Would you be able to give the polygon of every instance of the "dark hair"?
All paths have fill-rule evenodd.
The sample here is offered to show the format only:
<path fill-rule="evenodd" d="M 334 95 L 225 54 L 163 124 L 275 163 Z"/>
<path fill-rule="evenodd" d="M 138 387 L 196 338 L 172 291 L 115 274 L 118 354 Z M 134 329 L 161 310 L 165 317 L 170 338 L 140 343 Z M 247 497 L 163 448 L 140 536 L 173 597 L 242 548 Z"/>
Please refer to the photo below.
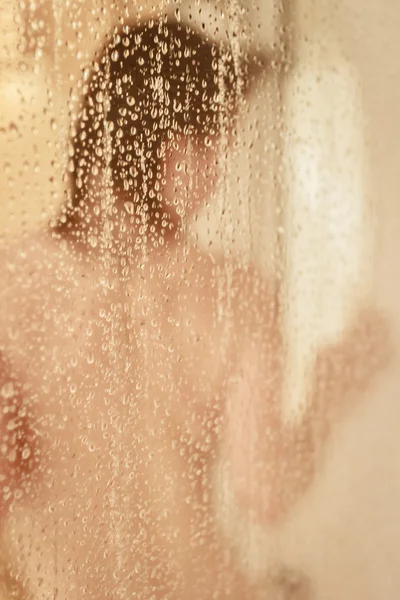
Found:
<path fill-rule="evenodd" d="M 83 85 L 84 101 L 71 131 L 72 153 L 70 200 L 60 219 L 59 230 L 68 230 L 74 223 L 88 220 L 92 205 L 100 201 L 99 194 L 106 193 L 93 185 L 100 175 L 108 172 L 107 185 L 113 192 L 131 197 L 135 211 L 145 203 L 149 215 L 156 221 L 160 204 L 160 185 L 165 147 L 178 136 L 207 136 L 211 139 L 219 135 L 222 127 L 230 127 L 239 95 L 247 90 L 251 77 L 263 66 L 259 60 L 243 61 L 238 65 L 230 49 L 209 40 L 186 25 L 161 18 L 139 26 L 121 28 L 105 46 L 93 67 L 90 77 Z"/>

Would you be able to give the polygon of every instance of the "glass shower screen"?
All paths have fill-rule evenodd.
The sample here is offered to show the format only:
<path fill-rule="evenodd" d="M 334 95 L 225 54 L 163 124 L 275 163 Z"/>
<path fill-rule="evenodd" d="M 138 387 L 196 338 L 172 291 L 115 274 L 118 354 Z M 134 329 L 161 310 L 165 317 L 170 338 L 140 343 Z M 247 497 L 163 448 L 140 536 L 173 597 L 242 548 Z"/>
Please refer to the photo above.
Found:
<path fill-rule="evenodd" d="M 397 199 L 400 82 L 397 55 L 400 6 L 390 0 L 370 4 L 355 0 L 0 0 L 0 192 L 0 600 L 104 600 L 382 600 L 396 597 L 400 576 L 398 403 L 399 367 L 397 351 L 400 328 L 398 269 L 400 214 Z"/>

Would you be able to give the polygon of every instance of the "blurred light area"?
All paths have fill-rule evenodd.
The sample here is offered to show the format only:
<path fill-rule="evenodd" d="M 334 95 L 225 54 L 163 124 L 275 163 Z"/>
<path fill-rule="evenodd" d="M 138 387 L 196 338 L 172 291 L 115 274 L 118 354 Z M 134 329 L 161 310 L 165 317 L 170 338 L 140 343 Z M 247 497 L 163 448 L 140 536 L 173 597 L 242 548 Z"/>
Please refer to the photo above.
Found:
<path fill-rule="evenodd" d="M 308 30 L 309 20 L 299 23 L 294 54 L 296 60 L 286 83 L 285 98 L 287 131 L 285 149 L 286 181 L 287 189 L 285 229 L 286 261 L 286 272 L 284 280 L 288 355 L 285 400 L 285 408 L 289 416 L 300 415 L 305 406 L 309 392 L 310 376 L 317 353 L 320 348 L 337 340 L 371 293 L 373 277 L 374 209 L 368 192 L 367 137 L 365 112 L 362 100 L 360 79 L 354 64 L 346 58 L 330 19 L 317 23 L 311 19 L 312 31 Z"/>
<path fill-rule="evenodd" d="M 3 142 L 0 149 L 0 161 L 1 167 L 0 186 L 2 194 L 2 202 L 0 216 L 0 231 L 10 235 L 18 235 L 30 229 L 34 229 L 44 224 L 52 213 L 52 208 L 60 205 L 63 197 L 60 164 L 62 147 L 60 143 L 58 117 L 59 111 L 59 100 L 52 79 L 52 72 L 45 59 L 39 61 L 23 52 L 22 20 L 17 8 L 19 3 L 2 0 L 0 7 L 2 18 L 0 27 L 2 38 L 0 49 L 0 129 L 3 135 Z"/>

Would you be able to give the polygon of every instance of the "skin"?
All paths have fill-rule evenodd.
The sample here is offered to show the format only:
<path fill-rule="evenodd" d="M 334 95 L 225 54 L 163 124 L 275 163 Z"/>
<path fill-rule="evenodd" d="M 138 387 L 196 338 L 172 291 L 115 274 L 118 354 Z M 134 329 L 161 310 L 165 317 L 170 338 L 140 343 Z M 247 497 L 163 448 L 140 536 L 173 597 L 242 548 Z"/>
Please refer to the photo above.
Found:
<path fill-rule="evenodd" d="M 18 551 L 29 589 L 36 590 L 40 573 L 31 568 L 34 562 L 46 562 L 46 551 L 54 561 L 53 539 L 58 538 L 58 598 L 116 598 L 127 592 L 143 599 L 256 598 L 266 581 L 253 582 L 241 564 L 239 548 L 222 527 L 219 516 L 223 508 L 215 502 L 215 467 L 222 464 L 239 512 L 249 523 L 277 529 L 312 483 L 321 464 L 321 450 L 337 425 L 390 357 L 387 329 L 381 317 L 371 309 L 361 311 L 352 327 L 336 345 L 322 350 L 316 361 L 307 412 L 296 424 L 284 422 L 281 412 L 285 356 L 281 338 L 279 289 L 274 281 L 265 281 L 254 268 L 242 269 L 233 260 L 215 258 L 189 245 L 183 226 L 212 193 L 213 179 L 207 172 L 215 156 L 199 142 L 187 159 L 185 141 L 167 154 L 165 204 L 173 227 L 181 229 L 181 236 L 167 235 L 163 247 L 134 252 L 117 270 L 100 245 L 84 249 L 69 240 L 60 243 L 49 234 L 33 237 L 2 248 L 2 291 L 0 299 L 1 388 L 3 412 L 1 470 L 4 477 L 1 513 L 4 532 L 11 522 L 18 532 L 18 515 L 30 510 L 40 550 L 31 557 L 28 534 L 23 533 Z M 110 241 L 118 256 L 127 237 L 115 226 Z M 40 588 L 47 598 L 55 597 L 50 581 L 46 579 Z M 192 181 L 194 155 L 200 176 Z M 124 199 L 120 199 L 117 221 L 122 218 Z"/>

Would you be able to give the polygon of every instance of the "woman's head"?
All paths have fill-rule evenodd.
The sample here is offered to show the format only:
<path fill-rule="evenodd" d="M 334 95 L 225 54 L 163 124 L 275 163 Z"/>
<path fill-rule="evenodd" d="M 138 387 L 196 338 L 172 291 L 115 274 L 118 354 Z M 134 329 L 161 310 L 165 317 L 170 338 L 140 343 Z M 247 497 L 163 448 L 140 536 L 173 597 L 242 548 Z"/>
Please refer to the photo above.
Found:
<path fill-rule="evenodd" d="M 158 232 L 175 214 L 176 204 L 182 201 L 182 195 L 171 182 L 177 161 L 192 147 L 192 155 L 199 157 L 198 168 L 210 162 L 212 150 L 223 131 L 229 132 L 232 127 L 239 96 L 245 92 L 252 75 L 261 66 L 255 61 L 238 63 L 229 48 L 223 48 L 183 24 L 160 19 L 139 26 L 121 28 L 106 45 L 95 62 L 89 79 L 84 84 L 84 98 L 82 107 L 72 127 L 73 167 L 71 175 L 71 201 L 62 218 L 64 229 L 72 228 L 79 222 L 81 228 L 89 225 L 94 206 L 99 206 L 106 195 L 111 199 L 111 207 L 128 207 L 128 212 L 140 221 L 149 221 Z M 179 178 L 179 184 L 184 186 L 184 178 Z"/>

